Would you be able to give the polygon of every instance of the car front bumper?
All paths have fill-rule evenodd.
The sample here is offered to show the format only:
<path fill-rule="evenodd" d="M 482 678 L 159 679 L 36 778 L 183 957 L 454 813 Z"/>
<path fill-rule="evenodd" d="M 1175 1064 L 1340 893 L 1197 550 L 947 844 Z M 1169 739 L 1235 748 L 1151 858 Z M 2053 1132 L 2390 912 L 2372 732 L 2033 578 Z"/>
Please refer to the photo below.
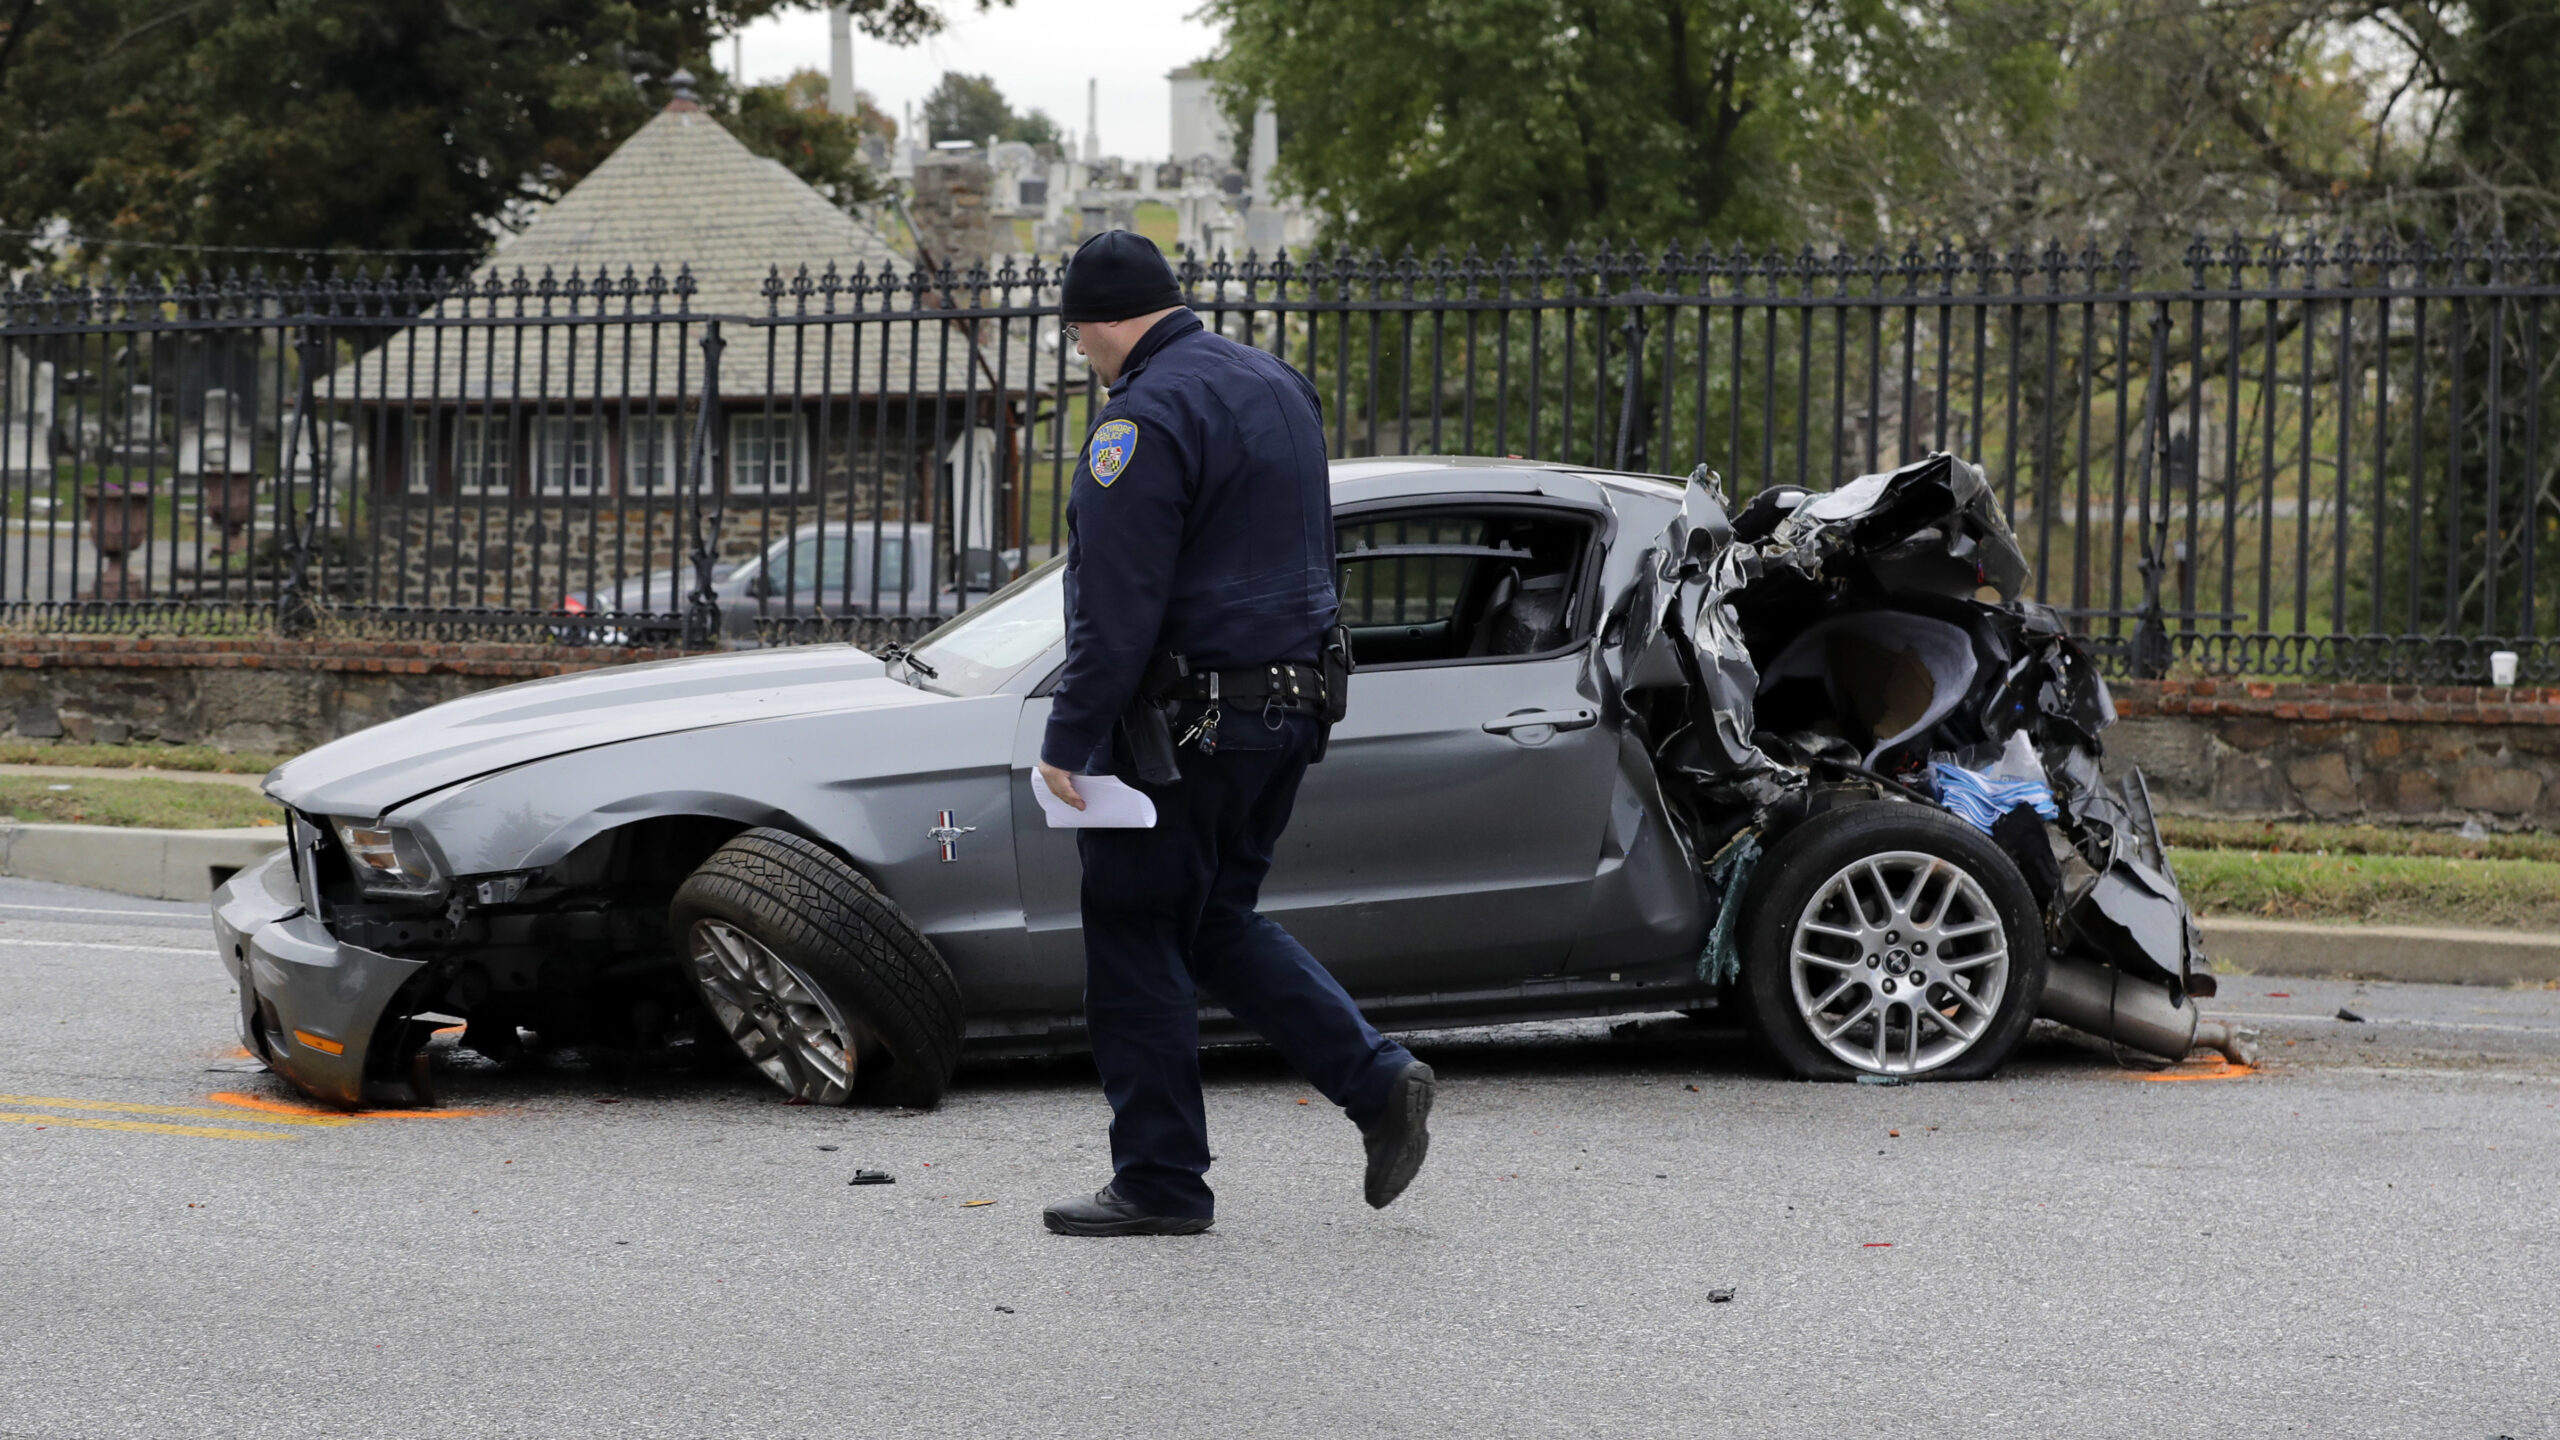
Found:
<path fill-rule="evenodd" d="M 366 1061 L 382 1017 L 393 997 L 425 964 L 342 943 L 303 904 L 286 849 L 238 873 L 216 890 L 211 904 L 217 946 L 239 992 L 241 1043 L 315 1100 L 350 1110 L 363 1104 Z"/>

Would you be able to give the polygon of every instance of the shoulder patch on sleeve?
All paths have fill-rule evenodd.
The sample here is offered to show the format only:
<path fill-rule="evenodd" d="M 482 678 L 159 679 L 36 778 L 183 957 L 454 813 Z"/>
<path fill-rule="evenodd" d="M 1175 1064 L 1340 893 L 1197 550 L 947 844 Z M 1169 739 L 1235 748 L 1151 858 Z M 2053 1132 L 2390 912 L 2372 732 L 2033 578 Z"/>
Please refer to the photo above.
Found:
<path fill-rule="evenodd" d="M 1097 483 L 1107 489 L 1124 470 L 1134 456 L 1139 438 L 1138 427 L 1129 420 L 1110 420 L 1095 429 L 1088 448 L 1088 467 Z"/>

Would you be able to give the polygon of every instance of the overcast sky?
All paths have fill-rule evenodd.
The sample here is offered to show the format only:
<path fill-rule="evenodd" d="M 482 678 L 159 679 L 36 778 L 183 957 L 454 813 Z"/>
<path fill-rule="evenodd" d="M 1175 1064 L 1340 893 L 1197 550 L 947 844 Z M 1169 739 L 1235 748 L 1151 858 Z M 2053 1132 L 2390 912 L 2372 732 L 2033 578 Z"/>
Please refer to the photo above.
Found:
<path fill-rule="evenodd" d="M 1163 157 L 1170 148 L 1167 71 L 1207 56 L 1217 44 L 1215 32 L 1188 17 L 1200 0 L 1019 0 L 1011 6 L 979 13 L 965 0 L 947 6 L 954 19 L 944 32 L 909 48 L 894 48 L 855 31 L 855 79 L 893 118 L 921 103 L 947 69 L 990 76 L 1016 110 L 1046 109 L 1064 129 L 1081 133 L 1086 121 L 1086 81 L 1099 79 L 1099 121 L 1103 152 L 1131 158 Z M 739 35 L 745 79 L 752 83 L 779 80 L 798 68 L 828 69 L 828 20 L 822 11 L 788 11 L 755 23 Z"/>

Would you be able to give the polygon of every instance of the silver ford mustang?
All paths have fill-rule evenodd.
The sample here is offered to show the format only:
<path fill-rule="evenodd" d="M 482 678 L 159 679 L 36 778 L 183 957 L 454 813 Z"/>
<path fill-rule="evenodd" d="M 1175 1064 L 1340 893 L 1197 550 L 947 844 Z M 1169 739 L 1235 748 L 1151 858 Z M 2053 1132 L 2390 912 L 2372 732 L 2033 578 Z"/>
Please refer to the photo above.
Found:
<path fill-rule="evenodd" d="M 1262 901 L 1387 1029 L 1730 1006 L 1782 1066 L 1807 1078 L 1985 1076 L 2043 1014 L 2161 1057 L 2247 1041 L 2196 1018 L 2213 981 L 2136 774 L 2102 779 L 2097 758 L 2113 706 L 2090 660 L 2050 611 L 2016 598 L 2027 569 L 1978 468 L 1942 454 L 1823 494 L 1774 486 L 1735 510 L 1705 469 L 1685 482 L 1513 461 L 1380 458 L 1334 466 L 1340 590 L 1359 668 L 1327 758 L 1309 773 Z M 1062 652 L 1061 567 L 1053 561 L 887 661 L 848 647 L 768 648 L 521 683 L 448 703 L 321 747 L 273 771 L 265 789 L 290 811 L 291 844 L 216 893 L 214 929 L 238 988 L 243 1042 L 313 1097 L 342 1106 L 429 1101 L 428 1037 L 459 1022 L 464 1046 L 503 1062 L 530 1045 L 633 1046 L 726 1038 L 780 1087 L 812 1103 L 932 1103 L 963 1056 L 1079 1047 L 1083 966 L 1073 834 L 1046 828 L 1032 770 Z M 1206 995 L 1205 1034 L 1235 1032 Z"/>

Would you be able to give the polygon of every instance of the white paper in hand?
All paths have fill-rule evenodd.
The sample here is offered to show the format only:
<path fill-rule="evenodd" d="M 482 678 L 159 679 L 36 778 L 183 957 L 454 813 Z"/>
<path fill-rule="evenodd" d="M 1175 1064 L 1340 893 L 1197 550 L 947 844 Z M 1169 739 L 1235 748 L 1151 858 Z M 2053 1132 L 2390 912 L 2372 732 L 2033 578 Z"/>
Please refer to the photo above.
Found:
<path fill-rule="evenodd" d="M 1150 798 L 1115 777 L 1104 775 L 1074 775 L 1076 790 L 1087 808 L 1079 812 L 1055 795 L 1045 780 L 1035 772 L 1030 783 L 1051 828 L 1154 828 L 1158 816 Z"/>

